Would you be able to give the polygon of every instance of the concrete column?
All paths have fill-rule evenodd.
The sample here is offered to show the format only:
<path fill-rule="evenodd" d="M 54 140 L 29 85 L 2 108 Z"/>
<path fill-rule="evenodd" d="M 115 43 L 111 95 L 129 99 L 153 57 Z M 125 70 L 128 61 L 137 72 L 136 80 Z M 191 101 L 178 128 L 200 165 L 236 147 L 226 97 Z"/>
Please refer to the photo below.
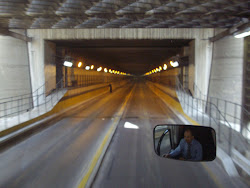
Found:
<path fill-rule="evenodd" d="M 237 39 L 231 36 L 229 36 L 215 42 L 214 45 L 214 52 L 211 73 L 210 79 L 209 92 L 208 96 L 211 97 L 218 98 L 219 100 L 218 102 L 213 99 L 210 100 L 217 105 L 222 113 L 229 114 L 234 117 L 241 118 L 241 111 L 240 106 L 233 105 L 233 103 L 242 104 L 242 98 L 243 76 L 244 49 L 244 39 Z M 227 119 L 230 123 L 236 130 L 240 130 L 240 122 L 229 116 L 227 116 Z M 224 102 L 228 100 L 230 102 Z"/>
<path fill-rule="evenodd" d="M 243 68 L 243 61 L 244 55 L 243 57 L 244 48 L 243 39 L 237 39 L 233 37 L 229 36 L 225 38 L 215 42 L 213 60 L 210 80 L 209 95 L 211 97 L 215 97 L 220 99 L 224 99 L 230 101 L 241 104 L 242 88 L 243 82 L 242 84 Z"/>
<path fill-rule="evenodd" d="M 188 73 L 188 87 L 192 94 L 194 95 L 194 87 L 195 71 L 195 41 L 193 41 L 195 40 L 191 41 L 189 45 L 190 45 L 189 58 Z"/>
<path fill-rule="evenodd" d="M 45 65 L 44 69 L 45 77 L 45 81 L 46 85 L 45 90 L 46 88 L 46 94 L 49 94 L 52 90 L 56 88 L 56 44 L 53 43 L 48 41 L 46 41 L 44 42 L 45 48 L 45 52 L 44 56 L 45 62 L 44 61 Z"/>
<path fill-rule="evenodd" d="M 250 36 L 244 38 L 244 57 L 243 76 L 243 81 L 242 100 L 242 105 L 244 109 L 242 109 L 242 114 L 241 118 L 243 123 L 241 124 L 244 126 L 241 126 L 241 131 L 249 140 L 250 138 L 250 132 L 247 130 L 250 130 L 250 119 L 248 113 L 246 113 L 250 111 Z"/>
<path fill-rule="evenodd" d="M 0 98 L 8 98 L 12 97 L 31 93 L 30 75 L 29 62 L 27 44 L 27 42 L 17 39 L 10 37 L 4 36 L 0 36 L 0 89 Z"/>
<path fill-rule="evenodd" d="M 64 60 L 63 59 L 65 50 L 62 48 L 56 48 L 56 83 L 58 84 L 57 87 L 61 87 L 63 83 L 63 75 L 64 71 L 63 66 L 64 68 L 63 64 Z"/>
<path fill-rule="evenodd" d="M 44 90 L 43 87 L 45 83 L 44 68 L 44 40 L 38 36 L 34 36 L 32 42 L 30 42 L 28 46 L 29 48 L 30 66 L 31 80 L 32 90 L 34 98 L 33 98 L 35 105 L 37 102 L 37 105 L 39 101 L 35 99 L 37 96 L 42 94 Z"/>
<path fill-rule="evenodd" d="M 195 94 L 196 98 L 199 92 L 204 96 L 206 96 L 208 92 L 209 81 L 211 65 L 212 55 L 212 43 L 207 40 L 199 39 L 195 39 L 195 73 L 194 82 Z"/>

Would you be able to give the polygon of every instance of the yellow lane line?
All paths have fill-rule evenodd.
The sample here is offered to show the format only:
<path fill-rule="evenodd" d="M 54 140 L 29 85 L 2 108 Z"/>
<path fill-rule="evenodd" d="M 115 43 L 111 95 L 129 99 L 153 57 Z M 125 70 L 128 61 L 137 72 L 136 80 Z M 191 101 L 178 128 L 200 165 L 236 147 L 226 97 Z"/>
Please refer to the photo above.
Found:
<path fill-rule="evenodd" d="M 201 162 L 202 165 L 208 173 L 214 182 L 217 186 L 217 187 L 222 188 L 224 188 L 224 186 L 222 186 L 222 185 L 216 177 L 209 168 L 206 164 L 202 163 Z"/>
<path fill-rule="evenodd" d="M 185 117 L 188 121 L 194 125 L 199 125 L 199 123 L 194 120 L 184 113 L 184 112 L 182 108 L 181 104 L 165 93 L 160 90 L 160 89 L 156 87 L 152 88 L 151 84 L 148 85 L 151 90 L 169 106 L 173 107 L 177 112 Z M 155 89 L 157 89 L 157 92 L 155 92 Z"/>
<path fill-rule="evenodd" d="M 106 143 L 111 133 L 114 128 L 114 123 L 115 125 L 118 121 L 118 118 L 116 118 L 114 122 L 106 135 L 102 143 L 98 149 L 94 157 L 88 170 L 86 174 L 83 178 L 78 186 L 78 188 L 81 188 L 85 187 L 92 172 L 93 172 L 94 168 L 97 163 L 99 158 Z"/>
<path fill-rule="evenodd" d="M 78 188 L 82 188 L 85 187 L 97 163 L 100 157 L 107 142 L 111 134 L 114 130 L 119 122 L 121 115 L 122 115 L 125 108 L 132 94 L 133 89 L 134 91 L 134 86 L 133 88 L 128 95 L 125 100 L 117 115 L 119 116 L 117 117 L 116 117 L 110 128 L 104 138 L 101 145 L 100 146 L 95 154 L 90 166 L 87 172 L 83 178 L 78 186 Z"/>

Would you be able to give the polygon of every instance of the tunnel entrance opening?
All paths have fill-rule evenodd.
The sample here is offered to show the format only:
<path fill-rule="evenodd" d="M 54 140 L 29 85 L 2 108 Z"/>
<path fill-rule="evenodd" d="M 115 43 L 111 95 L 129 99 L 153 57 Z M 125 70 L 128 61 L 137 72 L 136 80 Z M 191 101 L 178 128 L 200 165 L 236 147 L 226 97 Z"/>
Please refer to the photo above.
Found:
<path fill-rule="evenodd" d="M 166 62 L 170 58 L 178 55 L 182 61 L 184 66 L 188 66 L 190 50 L 190 43 L 194 40 L 180 39 L 147 40 L 146 39 L 134 40 L 129 40 L 117 39 L 113 40 L 109 39 L 97 39 L 93 40 L 55 40 L 45 41 L 45 60 L 50 66 L 44 66 L 48 69 L 45 75 L 47 81 L 54 75 L 56 71 L 56 80 L 54 80 L 52 85 L 59 82 L 63 79 L 65 86 L 72 86 L 77 85 L 76 80 L 78 79 L 85 80 L 83 73 L 79 73 L 78 69 L 85 70 L 86 66 L 94 65 L 96 70 L 97 67 L 103 67 L 102 72 L 104 71 L 104 67 L 113 70 L 118 70 L 121 72 L 127 73 L 137 77 L 142 75 Z M 71 68 L 64 67 L 63 63 L 66 57 L 70 57 L 74 65 L 75 71 Z M 181 74 L 180 79 L 184 84 L 183 76 L 187 73 L 186 69 L 181 69 L 180 72 Z M 82 62 L 82 67 L 77 67 L 77 62 Z M 92 71 L 93 77 L 97 78 L 96 72 Z M 103 80 L 95 80 L 96 83 L 101 83 Z M 55 65 L 51 66 L 52 61 L 56 62 Z M 68 84 L 69 80 L 71 80 L 71 84 Z M 71 79 L 67 79 L 70 75 Z M 51 86 L 48 90 L 51 90 Z"/>
<path fill-rule="evenodd" d="M 158 66 L 167 59 L 178 54 L 182 56 L 186 56 L 188 54 L 184 54 L 184 48 L 189 46 L 191 40 L 179 39 L 153 40 L 101 40 L 58 40 L 50 41 L 56 44 L 57 51 L 57 55 L 60 56 L 71 55 L 75 59 L 83 60 L 87 64 L 95 63 L 112 68 L 135 75 L 142 75 L 156 66 Z M 60 50 L 64 50 L 64 54 L 62 51 L 60 54 Z"/>

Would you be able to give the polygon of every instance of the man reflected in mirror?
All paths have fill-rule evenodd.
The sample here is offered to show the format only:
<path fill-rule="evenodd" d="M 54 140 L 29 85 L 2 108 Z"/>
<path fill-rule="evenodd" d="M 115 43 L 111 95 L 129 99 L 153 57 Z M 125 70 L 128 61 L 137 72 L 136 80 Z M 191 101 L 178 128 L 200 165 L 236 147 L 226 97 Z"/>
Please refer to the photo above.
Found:
<path fill-rule="evenodd" d="M 184 133 L 184 138 L 182 138 L 177 148 L 176 148 L 168 154 L 163 155 L 163 157 L 169 158 L 173 158 L 183 160 L 197 161 L 201 161 L 202 159 L 203 154 L 202 151 L 202 147 L 200 143 L 195 139 L 191 130 L 190 129 L 186 129 Z"/>

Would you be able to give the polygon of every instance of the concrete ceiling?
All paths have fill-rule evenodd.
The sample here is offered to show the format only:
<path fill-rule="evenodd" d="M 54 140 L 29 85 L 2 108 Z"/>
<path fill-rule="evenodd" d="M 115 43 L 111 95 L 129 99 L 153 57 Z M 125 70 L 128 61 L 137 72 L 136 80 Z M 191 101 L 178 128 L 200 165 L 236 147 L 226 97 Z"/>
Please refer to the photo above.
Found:
<path fill-rule="evenodd" d="M 155 68 L 160 65 L 169 58 L 176 55 L 181 53 L 182 48 L 189 45 L 190 40 L 184 40 L 177 39 L 173 40 L 167 39 L 169 40 L 70 40 L 64 41 L 62 40 L 50 41 L 55 43 L 58 48 L 63 48 L 67 49 L 67 54 L 68 54 L 76 59 L 83 60 L 87 64 L 91 64 L 94 62 L 98 62 L 99 65 L 105 66 L 108 68 L 116 69 L 124 72 L 129 73 L 136 75 L 141 75 Z"/>
<path fill-rule="evenodd" d="M 249 8 L 250 0 L 136 0 L 62 0 L 0 0 L 0 28 L 4 29 L 51 28 L 228 28 L 232 27 L 240 22 L 244 19 L 244 21 L 248 20 L 250 13 Z"/>

